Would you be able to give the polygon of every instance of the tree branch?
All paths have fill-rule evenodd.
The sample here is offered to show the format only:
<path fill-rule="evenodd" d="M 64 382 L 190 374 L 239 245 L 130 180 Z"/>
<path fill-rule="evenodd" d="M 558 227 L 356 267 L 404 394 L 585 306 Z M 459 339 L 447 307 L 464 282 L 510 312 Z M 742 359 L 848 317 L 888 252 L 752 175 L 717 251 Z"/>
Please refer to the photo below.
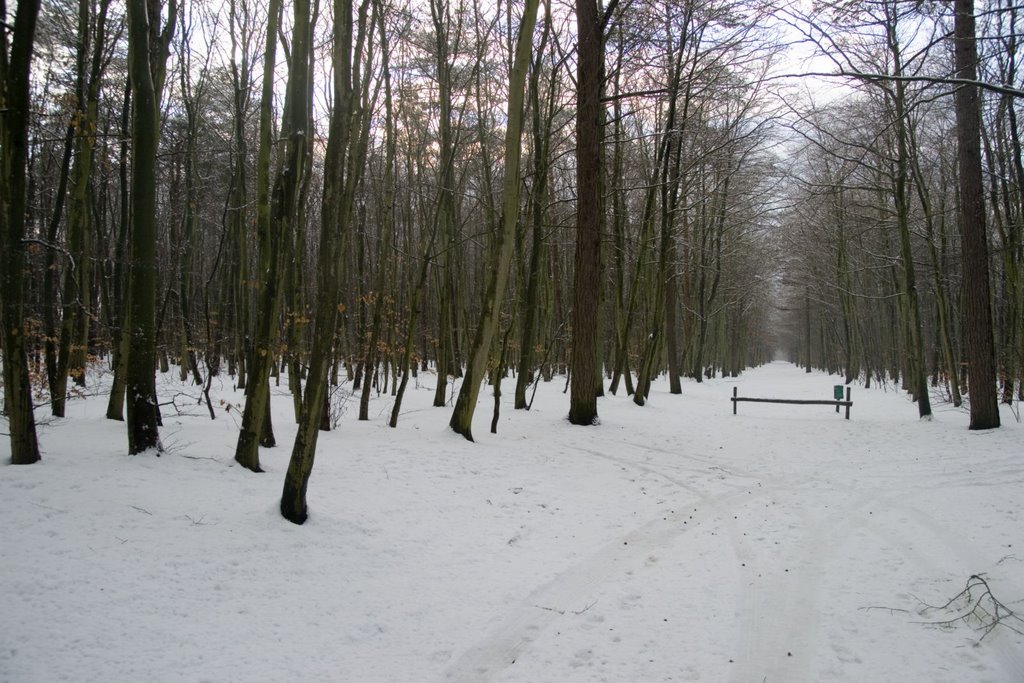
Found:
<path fill-rule="evenodd" d="M 910 76 L 895 76 L 886 74 L 872 73 L 842 69 L 837 72 L 808 72 L 792 74 L 782 74 L 764 79 L 767 80 L 777 80 L 781 79 L 813 77 L 826 78 L 852 78 L 868 82 L 912 82 L 958 86 L 974 86 L 984 90 L 998 94 L 1011 96 L 1017 98 L 1024 98 L 1024 90 L 978 80 L 963 79 L 950 77 Z"/>

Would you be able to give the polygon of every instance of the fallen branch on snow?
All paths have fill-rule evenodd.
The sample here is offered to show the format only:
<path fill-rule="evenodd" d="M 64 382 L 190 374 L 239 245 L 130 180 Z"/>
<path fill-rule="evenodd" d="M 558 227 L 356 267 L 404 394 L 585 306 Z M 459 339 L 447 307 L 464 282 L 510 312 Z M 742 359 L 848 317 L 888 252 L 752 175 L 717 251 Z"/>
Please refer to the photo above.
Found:
<path fill-rule="evenodd" d="M 539 609 L 556 613 L 560 615 L 564 615 L 569 611 L 564 609 L 559 609 L 552 607 L 540 605 L 535 605 L 533 606 Z M 597 603 L 597 599 L 593 601 L 580 610 L 572 610 L 572 614 L 579 616 L 590 610 Z"/>
<path fill-rule="evenodd" d="M 949 617 L 935 621 L 916 622 L 924 625 L 944 629 L 951 629 L 962 623 L 982 633 L 979 643 L 998 627 L 1002 626 L 1019 635 L 1024 635 L 1024 620 L 993 595 L 991 588 L 984 576 L 976 574 L 969 577 L 963 590 L 941 606 L 926 605 L 919 613 L 923 616 L 938 613 Z"/>

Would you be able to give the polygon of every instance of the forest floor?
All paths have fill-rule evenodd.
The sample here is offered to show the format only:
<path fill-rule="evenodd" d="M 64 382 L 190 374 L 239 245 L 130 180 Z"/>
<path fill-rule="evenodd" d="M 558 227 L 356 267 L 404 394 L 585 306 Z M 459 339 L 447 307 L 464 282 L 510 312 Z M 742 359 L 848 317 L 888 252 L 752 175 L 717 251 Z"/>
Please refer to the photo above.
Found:
<path fill-rule="evenodd" d="M 601 425 L 585 428 L 568 425 L 564 380 L 540 384 L 531 412 L 511 410 L 513 380 L 507 380 L 498 435 L 489 434 L 492 397 L 483 392 L 471 444 L 447 429 L 451 409 L 430 408 L 436 377 L 424 373 L 409 393 L 397 430 L 386 426 L 392 398 L 374 397 L 368 422 L 356 422 L 357 401 L 349 397 L 337 430 L 322 434 L 309 488 L 310 518 L 302 528 L 284 521 L 276 511 L 294 428 L 284 382 L 274 395 L 274 423 L 281 447 L 262 450 L 263 475 L 235 466 L 236 410 L 244 396 L 224 380 L 214 382 L 218 419 L 194 401 L 200 392 L 165 375 L 158 377 L 164 405 L 163 456 L 128 456 L 124 425 L 104 419 L 105 395 L 70 401 L 67 418 L 40 426 L 43 460 L 39 465 L 0 468 L 0 681 L 198 681 L 505 682 L 680 681 L 1022 681 L 1024 669 L 1024 430 L 1005 406 L 1002 429 L 970 433 L 966 412 L 941 404 L 933 421 L 922 422 L 903 392 L 855 385 L 849 422 L 830 407 L 741 403 L 732 415 L 732 387 L 743 396 L 828 399 L 840 379 L 774 362 L 736 378 L 684 383 L 682 396 L 671 396 L 660 382 L 643 409 L 621 394 L 600 399 Z M 3 437 L 0 462 L 9 462 L 9 442 Z"/>

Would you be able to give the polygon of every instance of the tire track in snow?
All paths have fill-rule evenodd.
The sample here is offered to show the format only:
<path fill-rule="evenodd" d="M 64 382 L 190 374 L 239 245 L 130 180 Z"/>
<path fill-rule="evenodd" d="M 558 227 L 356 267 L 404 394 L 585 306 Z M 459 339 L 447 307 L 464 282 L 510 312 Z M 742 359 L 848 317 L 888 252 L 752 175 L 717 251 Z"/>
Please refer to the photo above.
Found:
<path fill-rule="evenodd" d="M 740 683 L 764 680 L 764 662 L 778 661 L 777 676 L 768 680 L 803 680 L 810 663 L 810 641 L 814 636 L 809 630 L 817 609 L 817 587 L 819 572 L 813 570 L 835 549 L 834 536 L 851 521 L 851 513 L 876 501 L 877 495 L 867 494 L 834 512 L 815 525 L 803 512 L 800 528 L 810 528 L 809 541 L 793 544 L 801 552 L 784 560 L 784 565 L 808 567 L 812 570 L 790 573 L 784 567 L 761 584 L 746 577 L 737 593 L 737 612 L 742 615 L 736 668 L 731 679 Z M 719 470 L 722 474 L 757 483 L 757 496 L 750 497 L 754 490 L 751 485 L 719 482 L 736 492 L 711 498 L 697 488 L 665 473 L 661 468 L 671 463 L 660 463 L 658 468 L 619 456 L 613 456 L 582 448 L 575 449 L 661 477 L 695 494 L 706 507 L 713 508 L 731 542 L 737 562 L 753 571 L 754 555 L 750 540 L 739 530 L 736 521 L 741 510 L 737 507 L 724 507 L 724 503 L 740 502 L 748 504 L 756 500 L 800 497 L 805 488 L 818 486 L 817 477 L 781 479 L 723 467 L 716 460 L 633 443 L 634 447 L 707 465 L 709 470 Z"/>
<path fill-rule="evenodd" d="M 767 680 L 785 681 L 806 680 L 813 652 L 812 642 L 816 636 L 812 627 L 819 604 L 817 589 L 821 570 L 840 547 L 835 541 L 850 524 L 855 512 L 877 501 L 877 492 L 870 492 L 844 505 L 816 523 L 806 512 L 799 512 L 799 528 L 808 529 L 803 540 L 792 544 L 799 552 L 785 556 L 777 566 L 763 567 L 760 577 L 745 576 L 737 593 L 737 613 L 740 620 L 736 664 L 729 679 L 740 683 Z M 800 499 L 804 490 L 820 486 L 816 473 L 798 480 L 791 476 L 785 479 L 721 467 L 717 460 L 651 447 L 648 450 L 703 464 L 739 479 L 747 479 L 757 483 L 758 498 L 771 500 Z M 738 561 L 753 572 L 756 559 L 750 543 L 739 530 L 735 520 L 740 510 L 719 510 Z M 612 461 L 633 466 L 683 485 L 657 469 L 619 457 L 603 456 Z M 725 484 L 737 490 L 749 491 L 750 485 Z M 783 504 L 777 508 L 778 513 L 790 510 L 790 506 Z M 791 572 L 785 566 L 803 569 Z"/>
<path fill-rule="evenodd" d="M 747 479 L 760 483 L 782 484 L 778 481 L 769 476 L 752 473 L 723 466 L 722 462 L 712 458 L 699 456 L 649 445 L 626 442 L 624 444 L 643 451 L 658 453 L 671 457 L 675 460 L 680 459 L 706 465 L 709 470 L 716 470 L 723 474 L 740 479 Z M 669 476 L 659 469 L 651 468 L 647 464 L 616 456 L 587 451 L 602 458 L 625 465 L 630 465 L 657 475 L 681 486 L 688 487 L 696 491 L 695 487 L 681 483 Z M 659 463 L 658 468 L 667 467 L 680 470 L 685 469 L 677 464 L 669 462 Z M 744 486 L 736 484 L 731 487 L 738 489 Z"/>
<path fill-rule="evenodd" d="M 738 683 L 747 683 L 751 681 L 788 681 L 809 680 L 808 671 L 813 653 L 813 641 L 818 635 L 814 627 L 818 603 L 818 583 L 824 567 L 841 546 L 835 540 L 842 537 L 842 530 L 849 525 L 854 512 L 865 507 L 875 499 L 873 495 L 864 495 L 842 506 L 815 524 L 803 512 L 801 528 L 809 529 L 802 540 L 791 545 L 799 552 L 787 555 L 770 567 L 765 567 L 758 577 L 745 579 L 738 591 L 737 607 L 740 621 L 736 665 L 729 679 Z M 789 567 L 801 569 L 790 573 Z"/>
<path fill-rule="evenodd" d="M 622 576 L 635 566 L 642 566 L 650 555 L 660 551 L 669 543 L 701 524 L 727 515 L 733 502 L 763 496 L 763 491 L 745 487 L 712 497 L 703 493 L 696 487 L 649 466 L 581 447 L 562 445 L 567 448 L 605 459 L 664 479 L 696 497 L 697 503 L 677 506 L 676 511 L 660 515 L 643 525 L 607 544 L 584 560 L 566 569 L 528 595 L 515 607 L 500 617 L 496 626 L 486 637 L 463 652 L 446 671 L 446 680 L 456 683 L 480 683 L 490 680 L 513 664 L 552 623 L 566 612 L 585 608 L 589 596 L 601 586 Z M 731 543 L 738 557 L 741 551 L 734 536 Z M 692 520 L 698 524 L 683 524 Z"/>
<path fill-rule="evenodd" d="M 918 566 L 922 577 L 944 578 L 949 575 L 949 558 L 954 556 L 963 567 L 970 567 L 981 554 L 972 544 L 941 526 L 924 512 L 907 502 L 906 494 L 872 491 L 840 507 L 818 523 L 802 525 L 809 530 L 793 546 L 800 552 L 785 556 L 782 561 L 789 567 L 802 566 L 802 571 L 776 573 L 762 582 L 747 580 L 740 590 L 739 609 L 746 608 L 739 631 L 737 666 L 729 679 L 736 682 L 813 680 L 812 664 L 816 642 L 824 635 L 815 626 L 821 598 L 819 584 L 846 544 L 859 531 L 872 535 L 901 554 L 891 562 L 908 561 Z M 985 638 L 999 667 L 1013 680 L 1024 680 L 1024 654 L 1012 634 L 996 631 Z M 885 522 L 886 513 L 902 514 L 898 526 Z M 1012 596 L 1020 596 L 1016 582 L 1011 580 Z"/>

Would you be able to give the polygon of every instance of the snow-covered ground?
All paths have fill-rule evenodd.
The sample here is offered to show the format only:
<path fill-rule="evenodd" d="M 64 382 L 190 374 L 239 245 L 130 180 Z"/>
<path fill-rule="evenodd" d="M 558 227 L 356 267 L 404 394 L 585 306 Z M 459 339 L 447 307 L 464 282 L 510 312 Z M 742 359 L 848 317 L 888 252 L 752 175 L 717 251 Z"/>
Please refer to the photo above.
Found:
<path fill-rule="evenodd" d="M 682 397 L 658 383 L 644 409 L 622 395 L 600 400 L 600 427 L 569 426 L 563 381 L 540 385 L 532 412 L 515 411 L 505 402 L 498 435 L 488 434 L 492 398 L 483 393 L 471 444 L 447 429 L 451 410 L 430 408 L 435 377 L 422 375 L 396 430 L 386 427 L 391 397 L 374 398 L 370 422 L 356 422 L 353 400 L 336 431 L 322 434 L 309 491 L 310 519 L 302 528 L 283 521 L 276 510 L 293 432 L 288 396 L 276 394 L 274 422 L 282 446 L 260 453 L 266 474 L 252 474 L 232 462 L 238 421 L 222 411 L 214 422 L 183 395 L 165 409 L 164 457 L 126 456 L 124 425 L 104 420 L 104 396 L 70 402 L 67 418 L 40 427 L 45 460 L 31 467 L 0 466 L 0 681 L 350 681 L 355 682 L 540 681 L 1024 681 L 1024 623 L 1005 611 L 987 636 L 975 615 L 991 621 L 992 599 L 1024 616 L 1024 430 L 1007 409 L 1001 430 L 969 433 L 965 412 L 941 406 L 933 422 L 918 422 L 915 408 L 900 391 L 854 387 L 850 422 L 829 407 L 741 403 L 734 417 L 729 399 L 735 384 L 741 395 L 830 399 L 835 378 L 775 362 L 736 379 L 684 384 Z M 982 575 L 991 591 L 975 579 L 968 598 L 939 609 L 965 588 L 973 575 Z M 197 392 L 161 376 L 164 395 Z M 221 399 L 241 404 L 243 394 L 215 381 Z M 10 462 L 6 436 L 0 443 L 0 462 Z"/>

